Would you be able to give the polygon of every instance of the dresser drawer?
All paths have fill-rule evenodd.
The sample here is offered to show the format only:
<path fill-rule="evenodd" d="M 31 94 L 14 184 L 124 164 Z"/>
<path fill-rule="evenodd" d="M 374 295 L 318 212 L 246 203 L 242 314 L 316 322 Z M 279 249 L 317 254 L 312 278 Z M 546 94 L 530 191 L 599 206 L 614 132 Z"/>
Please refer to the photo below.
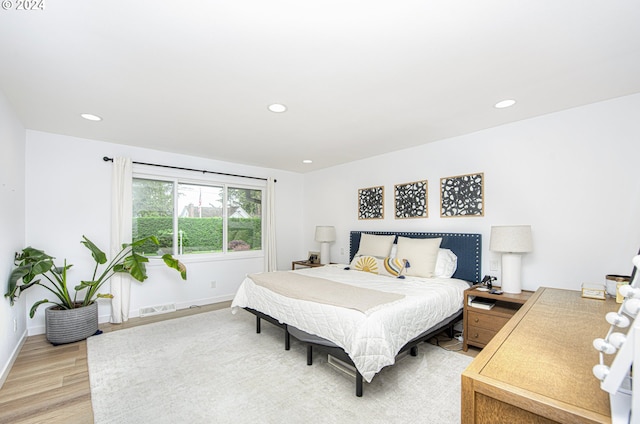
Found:
<path fill-rule="evenodd" d="M 469 325 L 468 330 L 468 335 L 466 335 L 467 341 L 469 343 L 479 343 L 484 345 L 488 344 L 491 339 L 495 336 L 497 332 L 495 331 Z"/>
<path fill-rule="evenodd" d="M 496 332 L 500 330 L 509 320 L 509 318 L 501 317 L 474 311 L 470 308 L 467 309 L 468 315 L 468 325 L 479 328 L 490 330 Z"/>

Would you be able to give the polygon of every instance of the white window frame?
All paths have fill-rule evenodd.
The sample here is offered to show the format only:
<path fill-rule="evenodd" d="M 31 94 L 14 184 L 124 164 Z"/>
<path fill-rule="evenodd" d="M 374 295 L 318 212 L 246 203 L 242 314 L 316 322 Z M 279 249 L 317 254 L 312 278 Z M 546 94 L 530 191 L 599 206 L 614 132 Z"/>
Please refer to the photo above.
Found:
<path fill-rule="evenodd" d="M 224 204 L 223 211 L 223 252 L 217 252 L 186 254 L 178 254 L 178 231 L 173 231 L 173 251 L 175 256 L 185 263 L 206 262 L 221 260 L 230 260 L 254 258 L 264 258 L 265 241 L 264 237 L 265 229 L 265 217 L 266 181 L 256 180 L 252 183 L 247 183 L 245 178 L 226 176 L 214 174 L 205 174 L 197 178 L 193 176 L 193 172 L 161 168 L 148 169 L 150 166 L 134 164 L 132 176 L 135 179 L 145 179 L 174 183 L 173 228 L 176 229 L 178 225 L 178 183 L 204 185 L 222 187 Z M 228 252 L 228 218 L 227 191 L 229 187 L 235 188 L 261 190 L 262 195 L 261 244 L 260 250 L 255 250 Z"/>

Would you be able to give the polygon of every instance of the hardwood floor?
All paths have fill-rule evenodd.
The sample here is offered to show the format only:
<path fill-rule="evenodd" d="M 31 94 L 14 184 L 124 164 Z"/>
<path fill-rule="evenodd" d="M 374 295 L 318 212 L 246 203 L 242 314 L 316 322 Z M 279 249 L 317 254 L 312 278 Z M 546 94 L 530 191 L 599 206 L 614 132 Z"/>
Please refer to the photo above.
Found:
<path fill-rule="evenodd" d="M 86 340 L 66 345 L 54 346 L 47 341 L 43 334 L 27 338 L 4 384 L 0 390 L 0 423 L 24 424 L 37 423 L 71 423 L 76 424 L 93 423 L 93 417 L 87 361 L 87 353 Z M 141 318 L 133 318 L 123 324 L 101 324 L 100 329 L 104 332 L 115 331 L 164 320 L 206 312 L 229 307 L 231 302 L 225 302 L 216 304 L 180 310 L 176 312 Z"/>

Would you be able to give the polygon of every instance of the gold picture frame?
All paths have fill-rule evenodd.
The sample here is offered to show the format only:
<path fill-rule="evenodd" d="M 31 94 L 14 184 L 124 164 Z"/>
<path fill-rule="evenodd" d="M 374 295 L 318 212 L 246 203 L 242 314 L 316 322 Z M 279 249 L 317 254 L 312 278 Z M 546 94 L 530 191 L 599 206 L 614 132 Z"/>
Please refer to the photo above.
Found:
<path fill-rule="evenodd" d="M 358 191 L 358 220 L 380 219 L 384 219 L 384 186 L 376 186 L 360 189 Z"/>
<path fill-rule="evenodd" d="M 485 212 L 484 197 L 484 173 L 475 173 L 448 177 L 440 178 L 440 190 L 441 194 L 440 215 L 443 218 L 460 217 L 483 217 Z"/>

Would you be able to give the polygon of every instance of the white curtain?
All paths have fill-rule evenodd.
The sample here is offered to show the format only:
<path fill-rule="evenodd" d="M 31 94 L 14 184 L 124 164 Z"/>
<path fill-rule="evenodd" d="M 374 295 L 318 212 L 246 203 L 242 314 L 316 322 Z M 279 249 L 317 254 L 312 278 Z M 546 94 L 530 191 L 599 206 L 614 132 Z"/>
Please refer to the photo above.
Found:
<path fill-rule="evenodd" d="M 271 177 L 267 179 L 266 202 L 265 243 L 265 264 L 264 269 L 268 272 L 277 270 L 276 245 L 275 214 L 275 180 Z"/>
<path fill-rule="evenodd" d="M 111 232 L 110 259 L 114 257 L 121 249 L 122 243 L 130 243 L 132 238 L 132 163 L 130 158 L 115 157 L 113 161 L 112 188 Z M 122 323 L 127 321 L 129 317 L 130 291 L 131 277 L 124 273 L 118 273 L 110 279 L 112 299 L 111 300 L 111 323 Z"/>

